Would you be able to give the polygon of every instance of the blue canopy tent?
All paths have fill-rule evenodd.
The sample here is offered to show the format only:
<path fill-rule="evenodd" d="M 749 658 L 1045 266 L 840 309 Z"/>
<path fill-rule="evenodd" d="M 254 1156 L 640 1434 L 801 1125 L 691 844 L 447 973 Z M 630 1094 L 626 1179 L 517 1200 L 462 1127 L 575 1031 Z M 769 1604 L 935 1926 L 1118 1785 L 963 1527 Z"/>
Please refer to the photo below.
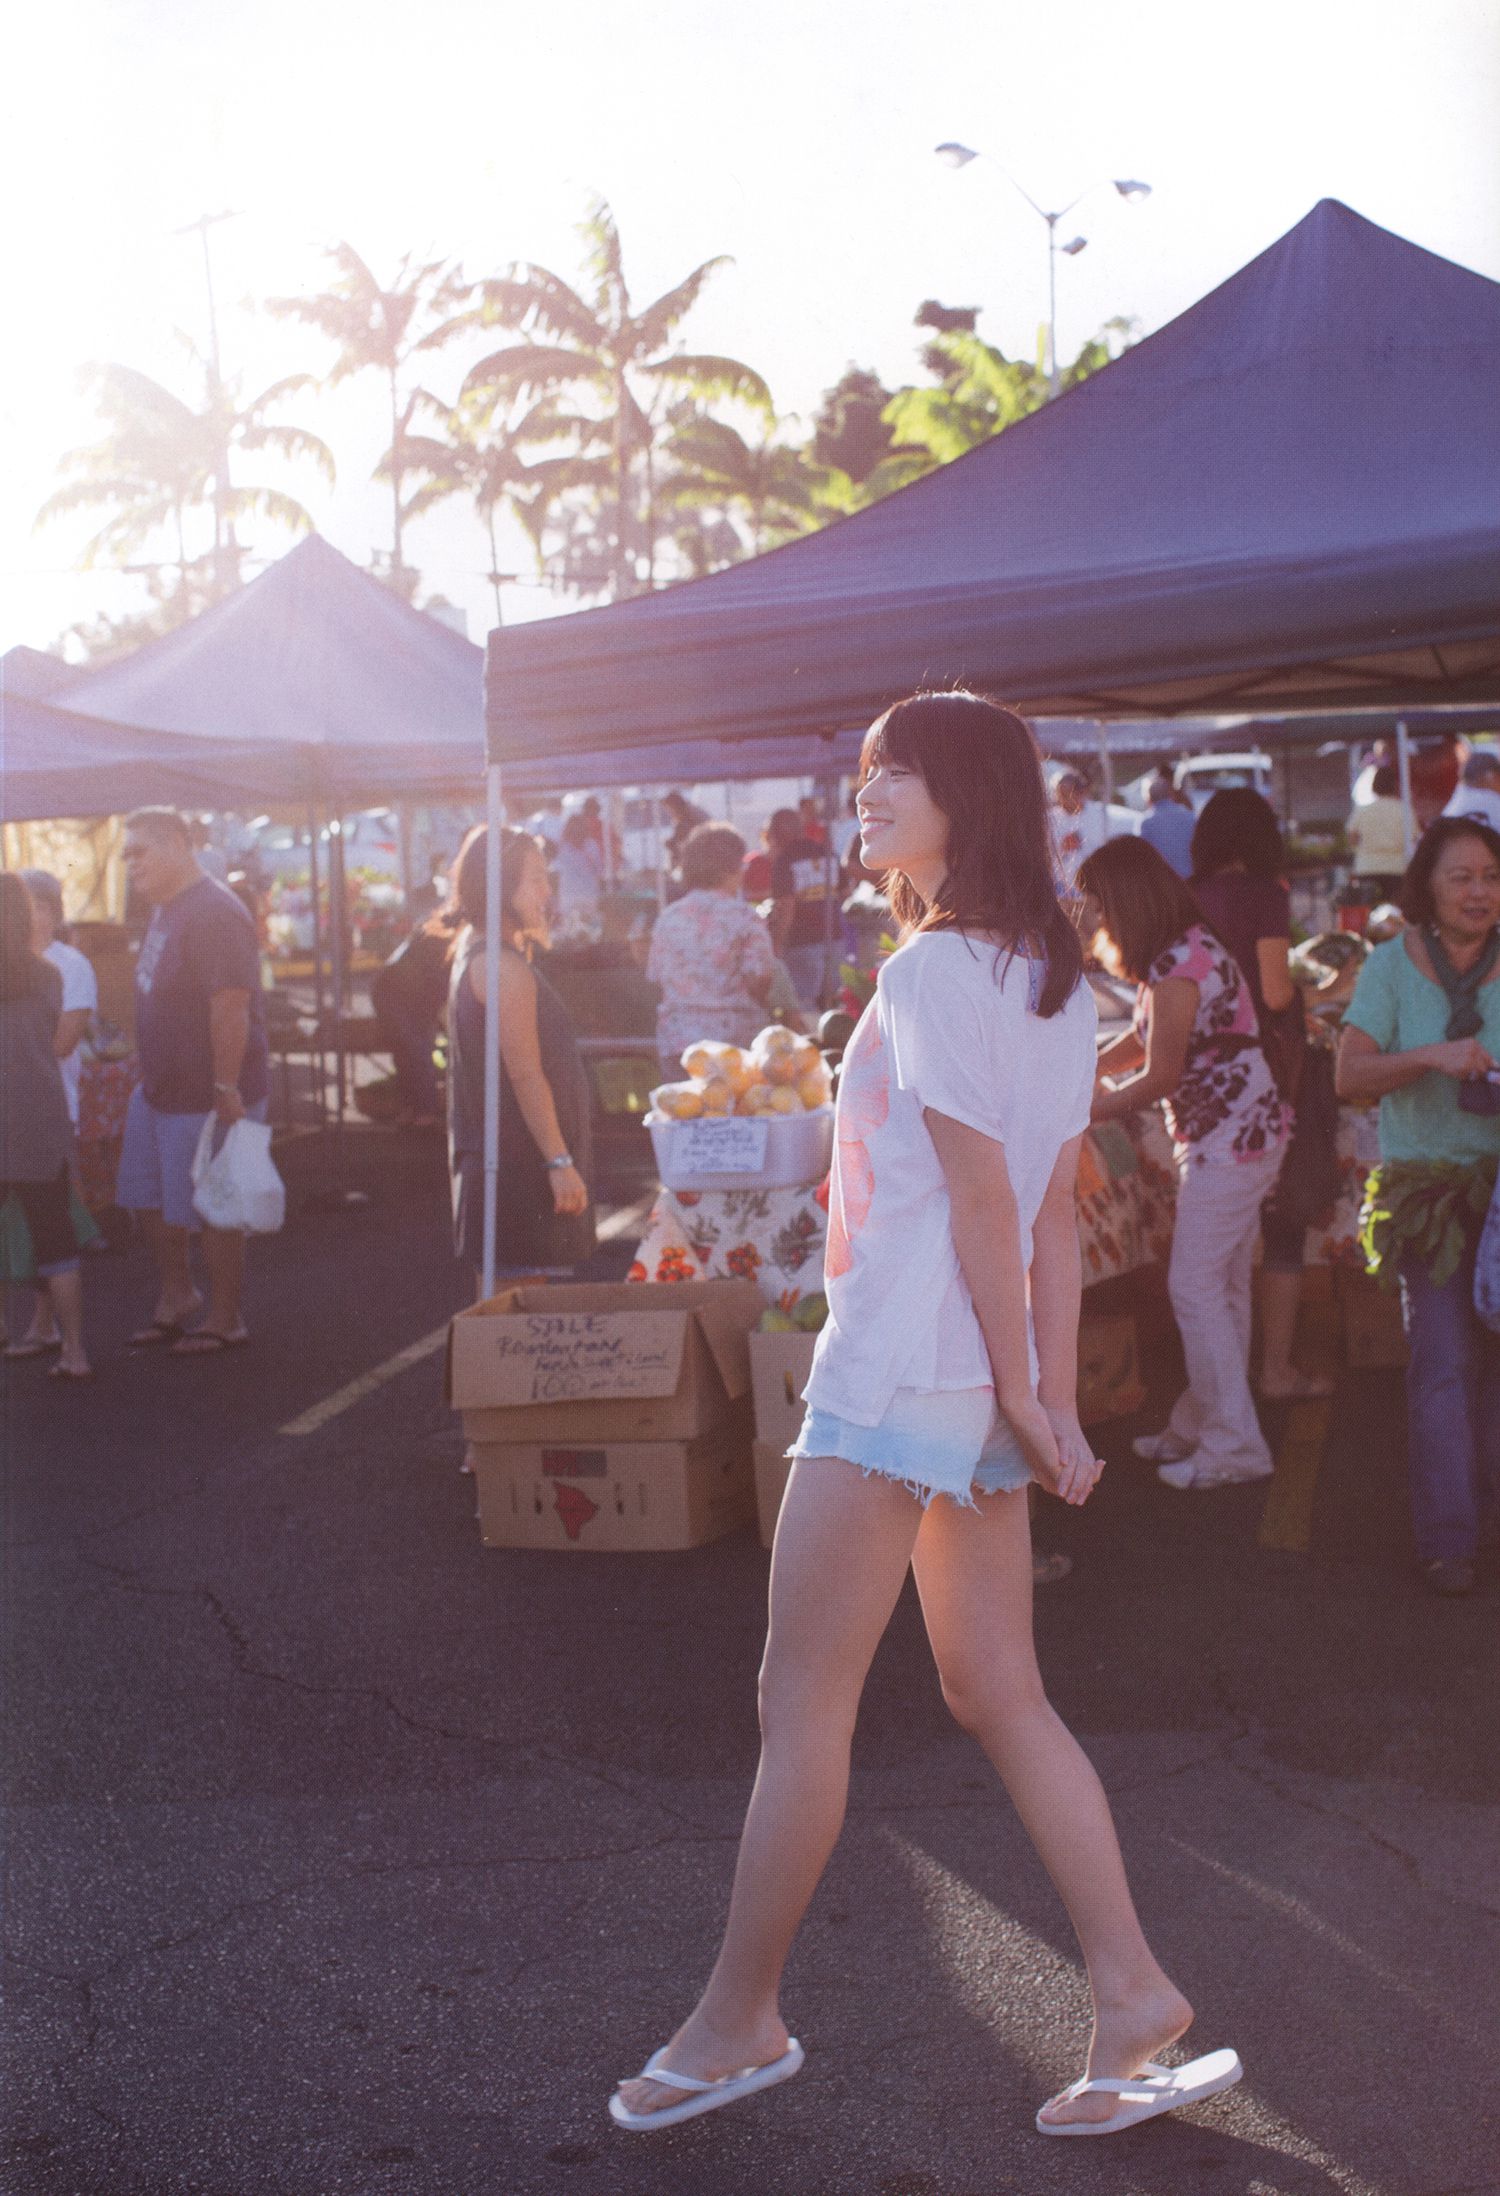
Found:
<path fill-rule="evenodd" d="M 1189 310 L 1071 392 L 966 456 L 859 514 L 730 570 L 647 597 L 490 635 L 485 676 L 492 813 L 503 765 L 715 736 L 820 732 L 867 722 L 892 699 L 919 686 L 964 681 L 1004 695 L 1031 714 L 1096 717 L 1432 704 L 1500 695 L 1500 285 L 1441 259 L 1326 199 L 1278 242 Z"/>
<path fill-rule="evenodd" d="M 1102 717 L 1216 710 L 1263 711 L 1488 699 L 1500 690 L 1500 287 L 1325 201 L 1272 247 L 1188 311 L 1083 384 L 973 452 L 860 514 L 722 573 L 615 606 L 494 633 L 489 640 L 486 716 L 495 760 L 743 733 L 767 735 L 866 722 L 890 699 L 921 684 L 970 680 L 1037 714 Z"/>
<path fill-rule="evenodd" d="M 253 746 L 144 731 L 134 726 L 107 722 L 6 690 L 0 692 L 0 822 L 19 823 L 69 816 L 109 816 L 151 802 L 167 802 L 186 808 L 259 805 L 276 795 L 276 761 Z"/>

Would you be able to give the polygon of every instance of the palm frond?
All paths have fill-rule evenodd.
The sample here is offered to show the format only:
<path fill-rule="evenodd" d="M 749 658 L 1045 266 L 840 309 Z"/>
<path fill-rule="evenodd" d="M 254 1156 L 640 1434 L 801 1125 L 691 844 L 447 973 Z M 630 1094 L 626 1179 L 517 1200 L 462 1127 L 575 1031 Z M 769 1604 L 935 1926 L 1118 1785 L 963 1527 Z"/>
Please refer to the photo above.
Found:
<path fill-rule="evenodd" d="M 718 255 L 704 262 L 677 285 L 645 308 L 630 324 L 629 337 L 632 354 L 642 360 L 651 358 L 671 337 L 698 300 L 709 279 L 722 267 L 733 263 L 731 255 Z"/>
<path fill-rule="evenodd" d="M 550 270 L 535 263 L 520 262 L 500 277 L 488 278 L 473 285 L 470 294 L 479 301 L 434 333 L 434 348 L 438 337 L 478 327 L 495 326 L 533 332 L 586 349 L 597 348 L 607 331 L 576 289 Z"/>
<path fill-rule="evenodd" d="M 461 392 L 464 396 L 499 385 L 521 394 L 548 391 L 573 381 L 604 387 L 608 385 L 607 369 L 587 353 L 558 346 L 527 344 L 494 353 L 474 365 L 465 376 Z"/>
<path fill-rule="evenodd" d="M 336 466 L 332 450 L 319 436 L 293 426 L 271 423 L 261 423 L 243 427 L 235 437 L 239 447 L 252 452 L 269 451 L 291 460 L 304 460 L 315 465 L 330 488 L 336 484 Z"/>
<path fill-rule="evenodd" d="M 585 244 L 584 265 L 594 279 L 596 291 L 596 311 L 611 327 L 620 328 L 629 318 L 630 305 L 618 228 L 612 209 L 602 195 L 594 194 L 578 230 Z"/>
<path fill-rule="evenodd" d="M 738 399 L 773 417 L 774 409 L 769 388 L 762 375 L 739 360 L 708 354 L 677 353 L 661 360 L 641 364 L 636 371 L 659 382 L 682 389 L 703 400 Z"/>
<path fill-rule="evenodd" d="M 313 532 L 315 523 L 312 516 L 300 501 L 280 491 L 263 487 L 232 487 L 226 491 L 223 504 L 230 519 L 259 517 L 298 533 Z"/>

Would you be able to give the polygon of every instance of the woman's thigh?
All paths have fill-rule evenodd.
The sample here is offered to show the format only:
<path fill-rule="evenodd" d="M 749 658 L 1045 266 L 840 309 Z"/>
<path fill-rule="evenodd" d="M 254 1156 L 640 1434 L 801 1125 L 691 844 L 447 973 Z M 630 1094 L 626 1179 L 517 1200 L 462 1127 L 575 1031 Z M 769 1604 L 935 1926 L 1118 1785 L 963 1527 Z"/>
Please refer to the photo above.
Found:
<path fill-rule="evenodd" d="M 842 1701 L 852 1714 L 872 1658 L 899 1597 L 923 1515 L 919 1502 L 902 1487 L 838 1457 L 796 1459 L 781 1504 L 772 1557 L 769 1625 L 761 1689 L 768 1702 L 786 1701 L 808 1693 Z"/>
<path fill-rule="evenodd" d="M 1032 1560 L 1027 1489 L 981 1496 L 976 1513 L 938 1500 L 925 1513 L 912 1562 L 927 1631 L 946 1697 L 955 1709 L 987 1693 L 1019 1705 L 1041 1694 L 1032 1634 Z"/>

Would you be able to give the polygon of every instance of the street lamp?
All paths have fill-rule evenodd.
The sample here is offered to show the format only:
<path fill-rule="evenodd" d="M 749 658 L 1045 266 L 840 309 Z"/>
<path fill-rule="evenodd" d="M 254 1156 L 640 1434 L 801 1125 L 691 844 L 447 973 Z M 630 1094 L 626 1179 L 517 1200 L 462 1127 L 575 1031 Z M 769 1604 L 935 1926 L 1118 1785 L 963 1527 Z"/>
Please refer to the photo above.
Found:
<path fill-rule="evenodd" d="M 996 161 L 995 165 L 1032 209 L 1046 223 L 1048 231 L 1049 312 L 1048 331 L 1048 371 L 1049 397 L 1055 397 L 1060 389 L 1056 333 L 1056 257 L 1059 252 L 1074 258 L 1086 248 L 1088 239 L 1080 234 L 1063 243 L 1058 240 L 1058 223 L 1102 183 L 1093 184 L 1058 211 L 1048 211 L 1038 204 L 1010 172 Z M 951 168 L 963 168 L 981 156 L 977 151 L 953 140 L 935 147 L 936 156 Z M 1150 195 L 1152 186 L 1137 179 L 1124 178 L 1111 181 L 1115 192 L 1128 203 L 1137 203 Z"/>

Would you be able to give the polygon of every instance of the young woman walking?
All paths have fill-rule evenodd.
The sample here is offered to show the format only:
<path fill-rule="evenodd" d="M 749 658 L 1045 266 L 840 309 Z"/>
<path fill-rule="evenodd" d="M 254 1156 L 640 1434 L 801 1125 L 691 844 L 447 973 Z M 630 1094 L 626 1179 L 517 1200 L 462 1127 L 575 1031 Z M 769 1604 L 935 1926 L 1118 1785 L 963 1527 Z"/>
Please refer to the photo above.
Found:
<path fill-rule="evenodd" d="M 1229 2085 L 1240 2066 L 1229 2051 L 1169 2072 L 1153 2057 L 1187 2029 L 1193 2011 L 1152 1957 L 1134 1912 L 1106 1800 L 1093 1768 L 1045 1699 L 1032 1647 L 1028 1483 L 1081 1505 L 1101 1470 L 1076 1416 L 1076 1346 L 1080 1285 L 1073 1174 L 1093 1088 L 1095 1017 L 1077 938 L 1056 899 L 1045 794 L 1035 744 L 1019 718 L 972 694 L 919 695 L 890 709 L 865 740 L 859 801 L 863 861 L 887 874 L 904 936 L 844 1057 L 827 1247 L 828 1324 L 821 1335 L 772 1556 L 769 1632 L 760 1686 L 762 1756 L 741 1843 L 723 1948 L 699 2002 L 670 2040 L 609 2102 L 616 2124 L 636 2132 L 664 2127 L 790 2077 L 803 2061 L 778 2008 L 782 1966 L 843 1823 L 854 1717 L 873 1654 L 912 1566 L 947 1706 L 994 1762 L 1067 1906 L 1087 1962 L 1096 2013 L 1087 2074 L 1037 2115 L 1044 2134 L 1103 2134 Z"/>

